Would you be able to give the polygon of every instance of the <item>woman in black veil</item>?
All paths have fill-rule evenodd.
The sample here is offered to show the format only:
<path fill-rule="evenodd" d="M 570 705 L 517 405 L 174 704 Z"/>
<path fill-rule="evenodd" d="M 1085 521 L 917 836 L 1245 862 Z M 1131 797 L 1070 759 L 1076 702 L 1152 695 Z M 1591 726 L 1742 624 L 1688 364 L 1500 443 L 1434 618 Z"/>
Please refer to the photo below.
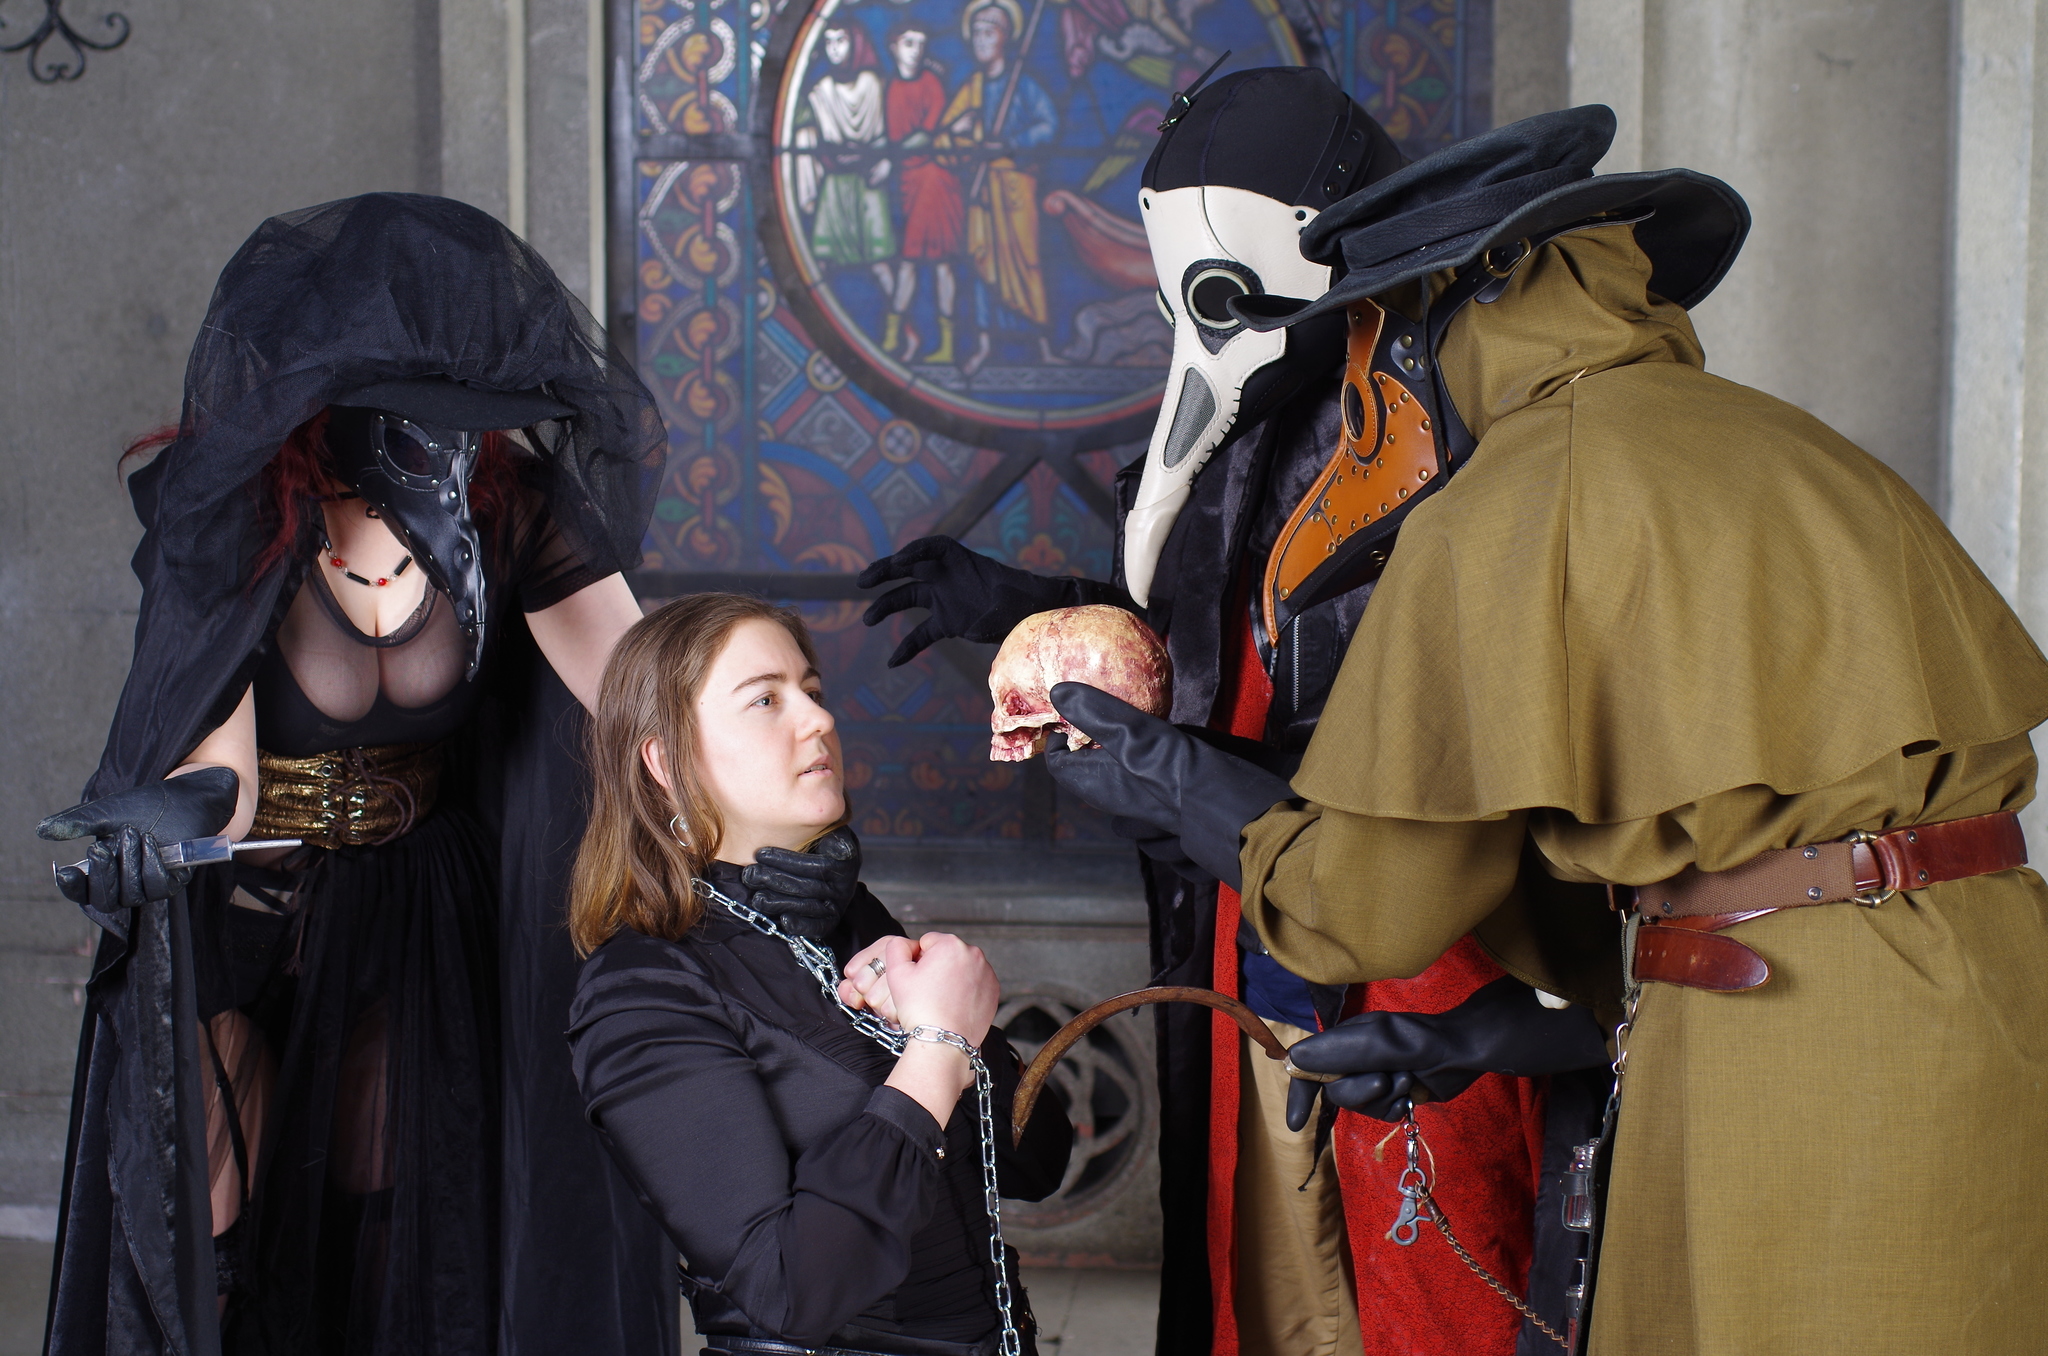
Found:
<path fill-rule="evenodd" d="M 133 663 L 87 803 L 44 821 L 46 837 L 93 838 L 88 873 L 60 871 L 60 885 L 103 929 L 84 1012 L 47 1352 L 654 1352 L 675 1347 L 676 1301 L 670 1255 L 583 1125 L 561 1038 L 577 966 L 561 921 L 567 865 L 586 813 L 574 748 L 606 654 L 640 612 L 619 572 L 636 564 L 667 441 L 651 396 L 537 254 L 481 211 L 440 198 L 378 193 L 290 213 L 265 222 L 224 270 L 191 358 L 179 428 L 129 485 L 146 533 L 133 561 L 144 588 Z M 165 865 L 164 846 L 219 833 L 303 840 L 303 846 L 191 869 Z"/>

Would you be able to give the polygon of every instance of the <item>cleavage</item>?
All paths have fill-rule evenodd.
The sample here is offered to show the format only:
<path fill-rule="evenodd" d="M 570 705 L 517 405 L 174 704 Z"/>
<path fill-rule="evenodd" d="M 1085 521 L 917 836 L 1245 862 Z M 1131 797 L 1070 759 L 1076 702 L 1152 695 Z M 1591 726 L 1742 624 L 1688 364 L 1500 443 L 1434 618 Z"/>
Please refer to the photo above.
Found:
<path fill-rule="evenodd" d="M 407 624 L 419 610 L 429 585 L 425 570 L 415 561 L 396 574 L 408 554 L 398 538 L 381 519 L 369 517 L 358 499 L 322 504 L 331 548 L 319 557 L 321 580 L 354 627 L 366 637 L 388 637 Z M 388 578 L 390 583 L 381 587 L 358 582 L 332 563 L 336 557 L 346 561 L 346 570 L 369 579 Z"/>

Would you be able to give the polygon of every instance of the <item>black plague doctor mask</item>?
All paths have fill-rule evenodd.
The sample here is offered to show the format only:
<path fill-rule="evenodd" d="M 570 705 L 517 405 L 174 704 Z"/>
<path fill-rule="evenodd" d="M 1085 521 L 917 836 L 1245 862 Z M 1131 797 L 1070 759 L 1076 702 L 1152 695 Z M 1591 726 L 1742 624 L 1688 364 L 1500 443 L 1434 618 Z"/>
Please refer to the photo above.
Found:
<path fill-rule="evenodd" d="M 1172 366 L 1137 496 L 1125 524 L 1125 581 L 1134 600 L 1147 605 L 1158 559 L 1196 475 L 1209 458 L 1343 359 L 1342 316 L 1283 331 L 1253 332 L 1230 309 L 1236 298 L 1267 295 L 1313 300 L 1332 286 L 1333 269 L 1301 255 L 1300 234 L 1326 208 L 1407 163 L 1381 127 L 1317 68 L 1285 67 L 1240 71 L 1177 95 L 1141 181 L 1140 206 L 1159 281 L 1159 303 L 1174 331 Z"/>
<path fill-rule="evenodd" d="M 480 389 L 437 376 L 379 383 L 342 394 L 332 408 L 327 432 L 328 450 L 336 474 L 382 518 L 436 586 L 446 593 L 468 645 L 467 676 L 474 677 L 487 639 L 488 601 L 482 542 L 471 511 L 469 488 L 485 431 L 529 427 L 551 419 L 572 417 L 576 411 L 539 390 L 505 392 Z"/>

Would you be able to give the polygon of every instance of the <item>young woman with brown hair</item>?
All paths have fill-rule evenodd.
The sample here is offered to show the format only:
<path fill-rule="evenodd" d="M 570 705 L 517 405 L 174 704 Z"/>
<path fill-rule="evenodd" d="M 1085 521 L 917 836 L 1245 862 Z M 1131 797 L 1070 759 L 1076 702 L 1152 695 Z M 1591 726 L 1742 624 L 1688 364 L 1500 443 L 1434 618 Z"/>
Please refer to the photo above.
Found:
<path fill-rule="evenodd" d="M 1072 1135 L 1056 1101 L 1044 1099 L 1014 1149 L 1007 1122 L 1019 1064 L 993 1019 L 1000 987 L 982 952 L 948 934 L 912 939 L 864 887 L 818 941 L 795 937 L 759 906 L 763 867 L 815 843 L 847 818 L 840 748 L 807 631 L 794 613 L 737 595 L 698 595 L 672 603 L 633 626 L 606 666 L 589 743 L 595 802 L 572 884 L 571 933 L 587 961 L 571 1016 L 571 1051 L 592 1124 L 683 1255 L 683 1281 L 709 1352 L 745 1356 L 821 1351 L 909 1356 L 966 1356 L 1035 1350 L 1013 1253 L 1002 1247 L 990 1191 L 1035 1201 L 1058 1187 Z"/>

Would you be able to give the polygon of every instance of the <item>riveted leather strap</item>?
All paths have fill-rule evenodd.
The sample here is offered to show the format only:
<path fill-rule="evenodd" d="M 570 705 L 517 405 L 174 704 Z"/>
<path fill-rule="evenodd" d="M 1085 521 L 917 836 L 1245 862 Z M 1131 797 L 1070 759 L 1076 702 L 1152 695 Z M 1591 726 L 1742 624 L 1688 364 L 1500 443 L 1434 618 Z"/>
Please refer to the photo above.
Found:
<path fill-rule="evenodd" d="M 1732 869 L 1709 873 L 1690 868 L 1669 880 L 1635 889 L 1635 908 L 1643 917 L 1633 960 L 1636 978 L 1722 992 L 1752 989 L 1768 980 L 1771 968 L 1761 955 L 1741 941 L 1715 934 L 1736 924 L 1780 909 L 1851 901 L 1874 908 L 1893 893 L 2026 865 L 2026 846 L 2016 813 L 2001 812 L 1951 821 L 1901 828 L 1884 834 L 1766 852 Z"/>
<path fill-rule="evenodd" d="M 1665 919 L 1741 914 L 1854 900 L 1875 905 L 1883 894 L 2023 866 L 2028 861 L 2024 839 L 2016 813 L 1999 812 L 1952 821 L 1904 828 L 1856 841 L 1827 842 L 1766 852 L 1736 867 L 1711 873 L 1689 868 L 1667 881 L 1636 888 L 1637 908 L 1649 919 Z"/>

